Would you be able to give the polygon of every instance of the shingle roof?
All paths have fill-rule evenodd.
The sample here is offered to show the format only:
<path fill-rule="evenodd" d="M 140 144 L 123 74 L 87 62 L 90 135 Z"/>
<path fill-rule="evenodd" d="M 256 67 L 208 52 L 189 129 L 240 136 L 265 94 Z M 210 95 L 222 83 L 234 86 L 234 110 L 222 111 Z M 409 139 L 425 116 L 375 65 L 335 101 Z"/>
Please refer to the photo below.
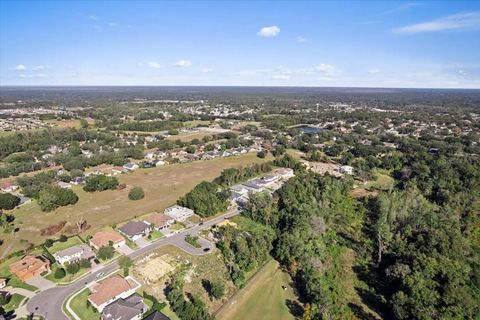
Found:
<path fill-rule="evenodd" d="M 99 283 L 93 288 L 94 292 L 87 298 L 98 306 L 99 306 L 122 293 L 127 291 L 131 289 L 129 282 L 124 278 L 120 276 L 116 275 L 108 278 Z"/>
<path fill-rule="evenodd" d="M 115 320 L 129 320 L 142 313 L 146 308 L 142 298 L 138 294 L 134 294 L 129 297 L 125 299 L 120 299 L 110 304 L 105 307 L 102 313 L 103 319 L 108 320 L 110 319 Z"/>
<path fill-rule="evenodd" d="M 146 223 L 139 221 L 129 221 L 128 223 L 118 229 L 122 232 L 130 237 L 131 237 L 144 232 L 150 227 Z"/>
<path fill-rule="evenodd" d="M 107 246 L 111 240 L 114 244 L 123 241 L 124 239 L 118 232 L 111 230 L 113 231 L 102 231 L 95 233 L 91 239 L 91 243 L 98 247 Z"/>
<path fill-rule="evenodd" d="M 162 313 L 158 311 L 156 311 L 152 313 L 144 318 L 142 319 L 145 320 L 169 320 L 171 319 Z"/>

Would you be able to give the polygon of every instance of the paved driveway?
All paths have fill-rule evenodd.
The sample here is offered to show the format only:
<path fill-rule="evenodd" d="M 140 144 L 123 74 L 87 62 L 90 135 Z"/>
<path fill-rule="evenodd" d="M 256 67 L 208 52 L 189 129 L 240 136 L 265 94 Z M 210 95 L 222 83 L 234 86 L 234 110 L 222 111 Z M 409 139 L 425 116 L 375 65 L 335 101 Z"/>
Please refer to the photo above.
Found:
<path fill-rule="evenodd" d="M 120 254 L 124 255 L 128 255 L 132 253 L 133 251 L 132 249 L 125 244 L 121 246 L 120 246 L 117 248 L 116 249 Z"/>
<path fill-rule="evenodd" d="M 28 285 L 29 284 L 32 285 L 40 289 L 40 291 L 43 291 L 50 288 L 55 287 L 55 285 L 53 282 L 46 279 L 40 276 L 36 276 L 26 281 Z"/>
<path fill-rule="evenodd" d="M 151 242 L 150 242 L 145 238 L 140 238 L 135 241 L 135 243 L 141 248 L 143 248 L 151 244 Z"/>

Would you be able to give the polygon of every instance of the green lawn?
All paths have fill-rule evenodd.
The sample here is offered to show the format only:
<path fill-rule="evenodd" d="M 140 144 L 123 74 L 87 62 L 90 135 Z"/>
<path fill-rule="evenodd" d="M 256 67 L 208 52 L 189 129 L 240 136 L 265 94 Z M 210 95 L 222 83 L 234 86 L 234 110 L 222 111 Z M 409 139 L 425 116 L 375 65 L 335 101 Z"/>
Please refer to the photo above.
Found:
<path fill-rule="evenodd" d="M 176 222 L 170 226 L 169 229 L 172 231 L 177 231 L 181 230 L 185 228 L 185 225 L 184 224 L 179 222 Z"/>
<path fill-rule="evenodd" d="M 47 248 L 48 250 L 52 255 L 57 252 L 76 245 L 83 244 L 79 237 L 75 236 L 69 238 L 67 238 L 69 239 L 65 242 L 56 241 L 50 248 Z"/>
<path fill-rule="evenodd" d="M 38 288 L 34 286 L 28 284 L 22 281 L 18 278 L 15 276 L 11 276 L 11 277 L 8 282 L 8 285 L 13 287 L 26 289 L 27 290 L 32 291 L 34 292 L 38 290 Z"/>
<path fill-rule="evenodd" d="M 152 232 L 151 232 L 149 237 L 148 239 L 153 242 L 161 239 L 164 237 L 163 233 L 160 231 L 156 230 Z"/>
<path fill-rule="evenodd" d="M 14 294 L 13 294 L 9 303 L 3 306 L 4 310 L 7 312 L 15 310 L 19 307 L 21 303 L 25 298 L 25 296 L 16 293 Z"/>
<path fill-rule="evenodd" d="M 55 263 L 51 266 L 52 272 L 45 277 L 46 279 L 59 284 L 64 284 L 69 283 L 77 279 L 82 276 L 90 270 L 85 268 L 80 269 L 77 273 L 73 274 L 66 273 L 66 276 L 60 279 L 56 279 L 54 276 L 56 270 L 60 267 L 58 264 L 59 263 Z"/>
<path fill-rule="evenodd" d="M 282 271 L 279 267 L 279 263 L 272 259 L 248 282 L 246 286 L 242 289 L 230 300 L 225 305 L 216 316 L 217 319 L 228 320 L 256 319 L 269 320 L 289 320 L 295 318 L 290 311 L 288 304 L 296 306 L 296 308 L 300 308 L 293 291 L 289 284 L 291 280 L 288 274 Z M 282 286 L 288 287 L 283 291 Z"/>
<path fill-rule="evenodd" d="M 87 299 L 90 294 L 90 289 L 86 288 L 77 295 L 71 300 L 70 305 L 71 309 L 83 320 L 95 320 L 100 319 L 100 315 L 93 306 L 89 306 L 87 303 Z"/>

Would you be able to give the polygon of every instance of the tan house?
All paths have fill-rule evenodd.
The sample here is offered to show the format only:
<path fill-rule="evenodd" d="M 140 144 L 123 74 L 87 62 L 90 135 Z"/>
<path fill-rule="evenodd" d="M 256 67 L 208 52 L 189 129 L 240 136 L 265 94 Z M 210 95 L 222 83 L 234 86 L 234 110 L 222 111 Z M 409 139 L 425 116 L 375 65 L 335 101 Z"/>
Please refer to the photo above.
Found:
<path fill-rule="evenodd" d="M 124 299 L 134 294 L 136 290 L 140 287 L 140 284 L 131 277 L 129 276 L 125 278 L 118 275 L 114 275 L 100 282 L 92 288 L 92 293 L 88 296 L 88 300 L 100 313 L 109 304 L 119 299 Z"/>
<path fill-rule="evenodd" d="M 149 225 L 153 224 L 156 230 L 159 230 L 167 228 L 172 224 L 176 221 L 175 220 L 171 218 L 171 217 L 161 213 L 154 213 L 145 218 L 144 222 L 148 223 Z"/>
<path fill-rule="evenodd" d="M 50 271 L 50 262 L 46 259 L 42 257 L 37 257 L 28 255 L 23 257 L 20 261 L 13 263 L 9 267 L 10 271 L 23 281 L 25 281 L 41 274 L 46 271 Z"/>
<path fill-rule="evenodd" d="M 97 250 L 104 246 L 109 246 L 109 245 L 111 241 L 113 248 L 117 248 L 125 244 L 125 240 L 124 237 L 117 232 L 112 230 L 108 231 L 102 231 L 95 233 L 91 239 L 90 240 L 90 245 L 96 249 Z"/>

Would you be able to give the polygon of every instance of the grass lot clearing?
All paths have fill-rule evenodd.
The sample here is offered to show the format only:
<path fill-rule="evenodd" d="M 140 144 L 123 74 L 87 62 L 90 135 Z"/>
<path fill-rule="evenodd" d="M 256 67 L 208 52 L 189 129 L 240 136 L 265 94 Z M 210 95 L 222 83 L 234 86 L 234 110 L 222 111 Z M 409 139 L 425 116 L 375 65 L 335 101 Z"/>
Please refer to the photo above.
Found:
<path fill-rule="evenodd" d="M 193 120 L 191 121 L 187 121 L 183 123 L 183 126 L 186 128 L 194 128 L 200 126 L 198 125 L 205 126 L 209 126 L 211 122 L 212 124 L 213 122 L 214 121 L 202 120 Z"/>
<path fill-rule="evenodd" d="M 177 135 L 172 135 L 168 137 L 167 136 L 167 140 L 176 141 L 176 140 L 180 140 L 183 142 L 188 142 L 194 139 L 199 139 L 200 141 L 203 137 L 207 136 L 211 136 L 215 134 L 214 132 L 204 131 L 200 131 L 198 132 L 181 132 Z"/>
<path fill-rule="evenodd" d="M 198 224 L 201 220 L 201 217 L 197 215 L 194 215 L 190 217 L 186 220 L 194 224 Z"/>
<path fill-rule="evenodd" d="M 17 277 L 12 275 L 8 281 L 7 285 L 16 288 L 21 288 L 34 292 L 35 292 L 39 289 L 37 287 L 30 285 L 22 281 Z"/>
<path fill-rule="evenodd" d="M 75 236 L 69 238 L 67 238 L 69 239 L 65 242 L 56 241 L 50 248 L 47 248 L 49 252 L 53 255 L 55 253 L 60 251 L 71 247 L 76 245 L 83 244 L 83 242 L 79 237 Z"/>
<path fill-rule="evenodd" d="M 367 190 L 371 191 L 376 190 L 388 190 L 392 187 L 394 183 L 394 179 L 390 176 L 388 172 L 377 170 L 375 170 L 374 175 L 375 173 L 376 180 L 367 182 L 363 187 Z"/>
<path fill-rule="evenodd" d="M 60 279 L 56 279 L 54 276 L 56 270 L 62 267 L 57 263 L 55 263 L 51 266 L 52 272 L 50 273 L 45 277 L 46 279 L 58 284 L 66 284 L 71 282 L 79 278 L 87 273 L 90 269 L 88 268 L 81 268 L 77 273 L 73 274 L 66 273 L 66 276 Z M 65 270 L 66 272 L 66 268 L 64 268 Z"/>
<path fill-rule="evenodd" d="M 6 313 L 7 312 L 15 310 L 21 305 L 21 303 L 25 298 L 25 296 L 15 293 L 11 296 L 11 299 L 9 303 L 3 306 L 3 307 Z"/>
<path fill-rule="evenodd" d="M 229 320 L 256 319 L 271 320 L 294 319 L 288 305 L 300 306 L 297 301 L 294 291 L 290 286 L 291 279 L 289 275 L 281 270 L 278 263 L 272 259 L 257 273 L 249 280 L 246 286 L 235 294 L 216 315 L 216 319 Z M 283 291 L 282 286 L 288 287 Z"/>
<path fill-rule="evenodd" d="M 206 304 L 211 314 L 222 305 L 226 298 L 231 296 L 236 290 L 228 275 L 228 271 L 223 261 L 223 257 L 219 251 L 215 250 L 210 254 L 198 256 L 193 256 L 174 246 L 165 246 L 156 250 L 150 258 L 149 262 L 143 261 L 139 263 L 133 268 L 131 273 L 134 278 L 142 282 L 146 291 L 150 294 L 154 296 L 160 301 L 166 301 L 164 294 L 165 282 L 168 277 L 169 272 L 174 272 L 181 266 L 188 265 L 188 270 L 185 277 L 184 291 L 198 296 Z M 219 300 L 211 301 L 202 284 L 202 279 L 213 280 L 221 280 L 225 285 L 225 298 Z M 152 270 L 144 268 L 150 264 L 153 269 L 163 272 L 154 274 Z M 161 268 L 157 267 L 159 263 L 166 264 Z M 145 273 L 150 275 L 144 278 Z"/>
<path fill-rule="evenodd" d="M 210 181 L 217 177 L 223 169 L 267 161 L 269 159 L 260 159 L 254 154 L 246 154 L 233 157 L 215 159 L 207 161 L 199 161 L 182 164 L 175 164 L 148 169 L 137 170 L 132 173 L 117 176 L 120 182 L 132 186 L 141 186 L 145 192 L 145 198 L 138 201 L 129 201 L 128 196 L 128 189 L 120 190 L 111 190 L 100 192 L 86 193 L 81 187 L 75 186 L 71 189 L 79 196 L 78 204 L 59 208 L 51 212 L 41 212 L 36 201 L 11 211 L 6 211 L 16 217 L 15 223 L 20 229 L 17 236 L 10 234 L 2 236 L 6 244 L 12 244 L 9 249 L 9 253 L 26 248 L 29 244 L 21 239 L 27 240 L 35 245 L 43 243 L 48 236 L 40 236 L 40 229 L 59 222 L 64 221 L 73 224 L 83 217 L 91 227 L 83 236 L 97 232 L 107 226 L 117 224 L 154 211 L 161 212 L 166 208 L 174 204 L 180 197 L 184 195 L 200 182 L 205 180 Z M 1 246 L 0 251 L 3 252 L 7 246 Z M 60 232 L 58 234 L 50 237 L 59 236 Z"/>
<path fill-rule="evenodd" d="M 96 320 L 100 319 L 100 315 L 93 306 L 89 306 L 87 303 L 87 299 L 90 294 L 90 289 L 86 288 L 78 294 L 71 300 L 70 305 L 71 308 L 81 319 Z"/>

